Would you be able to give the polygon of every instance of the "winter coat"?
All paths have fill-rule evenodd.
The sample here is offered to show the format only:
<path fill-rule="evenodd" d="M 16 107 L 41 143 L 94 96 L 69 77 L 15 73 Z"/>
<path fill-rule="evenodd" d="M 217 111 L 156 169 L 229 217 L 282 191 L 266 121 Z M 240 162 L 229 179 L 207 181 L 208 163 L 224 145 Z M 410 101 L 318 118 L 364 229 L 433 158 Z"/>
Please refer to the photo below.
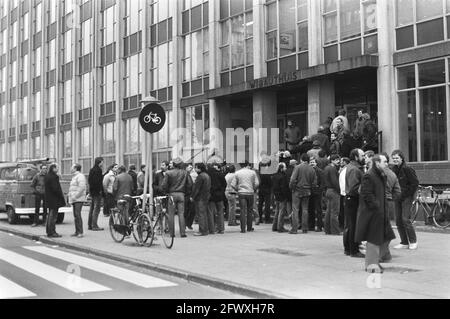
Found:
<path fill-rule="evenodd" d="M 259 172 L 259 179 L 260 183 L 259 188 L 259 194 L 270 194 L 272 190 L 272 180 L 271 178 L 272 174 L 268 174 Z"/>
<path fill-rule="evenodd" d="M 289 187 L 293 192 L 298 192 L 300 197 L 307 196 L 311 196 L 311 188 L 317 185 L 317 179 L 315 171 L 309 164 L 303 163 L 296 166 L 293 172 L 290 180 Z"/>
<path fill-rule="evenodd" d="M 53 172 L 46 173 L 44 184 L 45 182 L 45 195 L 46 193 L 45 199 L 46 207 L 49 209 L 57 209 L 66 205 L 64 195 L 60 184 L 60 180 L 57 174 Z"/>
<path fill-rule="evenodd" d="M 359 189 L 363 175 L 364 175 L 363 168 L 359 163 L 353 160 L 347 165 L 347 167 L 345 179 L 345 191 L 346 195 L 350 196 L 355 197 L 359 196 Z"/>
<path fill-rule="evenodd" d="M 192 193 L 192 179 L 188 178 L 189 174 L 186 170 L 182 170 L 177 168 L 167 171 L 162 182 L 161 186 L 161 190 L 166 194 L 178 192 L 184 193 L 187 197 Z"/>
<path fill-rule="evenodd" d="M 132 195 L 135 196 L 137 192 L 137 173 L 135 171 L 131 170 L 129 170 L 128 173 L 132 178 L 133 182 L 133 188 Z"/>
<path fill-rule="evenodd" d="M 133 189 L 133 181 L 131 176 L 125 172 L 122 173 L 118 175 L 117 175 L 114 181 L 113 188 L 113 194 L 116 200 L 124 199 L 124 195 L 129 195 L 131 196 Z"/>
<path fill-rule="evenodd" d="M 285 141 L 289 144 L 291 145 L 295 145 L 299 143 L 301 139 L 301 133 L 299 127 L 295 126 L 296 127 L 287 127 L 284 132 Z"/>
<path fill-rule="evenodd" d="M 316 166 L 317 167 L 313 167 L 314 170 L 316 175 L 317 182 L 316 184 L 312 186 L 311 190 L 312 194 L 320 194 L 322 193 L 325 188 L 326 190 L 325 178 L 324 171 L 320 168 Z"/>
<path fill-rule="evenodd" d="M 259 186 L 259 181 L 256 172 L 250 169 L 246 168 L 242 168 L 235 173 L 235 177 L 232 181 L 231 186 L 241 195 L 254 195 Z"/>
<path fill-rule="evenodd" d="M 272 176 L 273 194 L 274 192 L 275 199 L 276 201 L 280 201 L 281 202 L 290 199 L 291 197 L 287 196 L 290 194 L 289 185 L 289 181 L 287 176 L 285 172 L 277 172 L 276 174 Z"/>
<path fill-rule="evenodd" d="M 162 184 L 165 175 L 163 171 L 159 171 L 159 172 L 155 174 L 153 182 L 153 189 L 156 197 L 157 196 L 164 196 L 165 194 L 162 188 Z"/>
<path fill-rule="evenodd" d="M 116 177 L 113 171 L 109 171 L 108 173 L 104 175 L 103 180 L 103 184 L 104 194 L 113 194 L 113 189 L 114 181 Z"/>
<path fill-rule="evenodd" d="M 337 167 L 332 164 L 331 164 L 326 167 L 324 171 L 325 183 L 326 188 L 335 190 L 338 193 L 340 193 L 339 177 L 339 173 Z"/>
<path fill-rule="evenodd" d="M 323 133 L 319 132 L 310 137 L 310 141 L 314 142 L 316 140 L 320 142 L 320 148 L 322 149 L 328 154 L 330 150 L 330 141 L 327 135 Z"/>
<path fill-rule="evenodd" d="M 194 184 L 192 193 L 192 197 L 195 202 L 202 201 L 209 201 L 210 195 L 211 183 L 211 179 L 209 175 L 205 172 L 201 172 L 197 177 Z"/>
<path fill-rule="evenodd" d="M 418 188 L 419 182 L 414 169 L 408 166 L 404 162 L 399 166 L 394 165 L 392 169 L 397 176 L 400 186 L 401 190 L 401 194 L 399 200 L 402 201 L 409 197 L 413 197 Z"/>
<path fill-rule="evenodd" d="M 41 172 L 37 174 L 33 177 L 30 187 L 31 186 L 33 189 L 33 194 L 45 195 L 45 174 Z"/>
<path fill-rule="evenodd" d="M 89 188 L 89 192 L 91 196 L 98 196 L 102 195 L 103 191 L 103 177 L 101 168 L 97 165 L 95 165 L 95 166 L 91 168 L 88 177 Z"/>
<path fill-rule="evenodd" d="M 213 202 L 217 202 L 224 201 L 225 199 L 225 190 L 227 186 L 227 184 L 225 178 L 221 172 L 216 170 L 217 169 L 210 167 L 207 172 L 210 177 L 211 182 L 210 191 L 211 196 L 210 197 L 209 201 Z"/>
<path fill-rule="evenodd" d="M 376 245 L 380 245 L 395 238 L 395 235 L 390 224 L 389 215 L 385 193 L 386 181 L 386 176 L 380 171 L 373 166 L 363 177 L 361 184 L 361 190 L 358 209 L 355 236 L 355 242 L 367 241 L 368 242 Z"/>
<path fill-rule="evenodd" d="M 86 202 L 86 180 L 85 176 L 81 173 L 80 172 L 76 172 L 72 178 L 71 182 L 70 183 L 69 192 L 68 194 L 69 204 L 73 204 L 75 203 L 82 202 L 82 203 Z"/>

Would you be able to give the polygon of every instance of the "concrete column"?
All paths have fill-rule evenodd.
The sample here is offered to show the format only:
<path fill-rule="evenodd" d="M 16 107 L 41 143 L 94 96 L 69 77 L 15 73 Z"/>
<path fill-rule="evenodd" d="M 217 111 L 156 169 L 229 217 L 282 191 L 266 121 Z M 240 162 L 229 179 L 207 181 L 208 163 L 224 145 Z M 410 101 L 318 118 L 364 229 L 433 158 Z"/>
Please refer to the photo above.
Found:
<path fill-rule="evenodd" d="M 308 13 L 308 40 L 309 46 L 308 50 L 309 62 L 309 66 L 313 66 L 318 65 L 323 63 L 322 37 L 322 27 L 321 18 L 322 20 L 321 11 L 321 1 L 313 0 L 309 0 Z"/>
<path fill-rule="evenodd" d="M 267 76 L 267 66 L 265 62 L 265 53 L 266 51 L 264 37 L 265 39 L 264 24 L 264 0 L 253 0 L 253 44 L 254 66 L 254 77 L 255 79 Z"/>
<path fill-rule="evenodd" d="M 391 33 L 394 28 L 393 21 L 395 21 L 394 16 L 394 2 L 389 0 L 378 0 L 377 5 L 378 44 L 379 67 L 377 73 L 377 89 L 378 111 L 378 130 L 383 132 L 382 145 L 381 151 L 385 151 L 389 153 L 400 146 L 400 125 L 400 121 L 404 121 L 404 117 L 399 118 L 399 107 L 396 95 L 395 86 L 395 68 L 393 64 L 394 40 Z M 406 152 L 408 148 L 407 148 L 403 147 Z"/>
<path fill-rule="evenodd" d="M 273 150 L 278 150 L 279 143 L 278 136 L 274 136 L 277 134 L 271 134 L 273 129 L 277 128 L 277 99 L 276 92 L 270 91 L 258 91 L 253 94 L 253 125 L 256 135 L 253 140 L 253 145 L 254 163 L 258 162 L 262 153 L 270 155 L 275 152 L 271 152 L 273 145 Z M 278 128 L 274 131 L 278 132 Z"/>
<path fill-rule="evenodd" d="M 229 145 L 231 141 L 228 141 L 226 137 L 226 128 L 232 128 L 231 113 L 231 106 L 229 100 L 215 100 L 214 103 L 215 113 L 217 114 L 216 121 L 217 128 L 222 132 L 222 145 L 217 145 L 220 143 L 216 143 L 216 147 L 217 147 L 219 151 L 219 155 L 223 156 L 223 158 L 227 160 L 228 164 L 233 161 L 225 156 L 227 156 L 227 145 Z M 210 119 L 211 117 L 211 111 L 210 109 Z M 211 102 L 210 105 L 211 107 Z"/>
<path fill-rule="evenodd" d="M 334 117 L 335 107 L 335 94 L 334 79 L 320 79 L 318 80 L 311 80 L 308 84 L 308 136 L 316 133 L 319 126 L 330 116 Z"/>

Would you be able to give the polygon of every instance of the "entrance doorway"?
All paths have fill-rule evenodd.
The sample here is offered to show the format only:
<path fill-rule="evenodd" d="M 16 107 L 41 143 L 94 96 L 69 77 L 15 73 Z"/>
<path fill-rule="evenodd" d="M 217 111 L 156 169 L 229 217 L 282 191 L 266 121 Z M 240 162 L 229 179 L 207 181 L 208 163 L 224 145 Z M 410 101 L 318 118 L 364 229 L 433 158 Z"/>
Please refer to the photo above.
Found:
<path fill-rule="evenodd" d="M 307 87 L 301 87 L 293 89 L 280 91 L 277 92 L 277 126 L 279 129 L 279 149 L 287 149 L 284 137 L 284 130 L 286 129 L 288 120 L 292 120 L 295 125 L 299 127 L 302 137 L 307 135 L 308 131 L 308 126 Z"/>

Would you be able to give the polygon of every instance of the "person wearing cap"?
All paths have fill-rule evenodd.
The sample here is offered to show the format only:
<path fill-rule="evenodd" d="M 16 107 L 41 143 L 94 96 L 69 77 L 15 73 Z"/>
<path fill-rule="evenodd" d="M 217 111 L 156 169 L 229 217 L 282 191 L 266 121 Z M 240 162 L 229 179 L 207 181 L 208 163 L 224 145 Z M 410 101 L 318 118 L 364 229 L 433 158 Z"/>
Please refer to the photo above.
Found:
<path fill-rule="evenodd" d="M 320 142 L 321 141 L 315 140 L 313 142 L 313 148 L 308 151 L 307 154 L 309 158 L 314 157 L 315 159 L 319 158 L 319 153 L 322 149 L 320 145 L 321 145 Z"/>
<path fill-rule="evenodd" d="M 173 200 L 169 202 L 169 225 L 172 236 L 175 236 L 174 220 L 175 212 L 176 211 L 178 215 L 179 222 L 180 236 L 183 238 L 187 237 L 186 234 L 186 229 L 184 213 L 185 199 L 186 195 L 190 196 L 192 191 L 192 179 L 188 177 L 189 173 L 185 170 L 181 169 L 183 162 L 180 158 L 177 157 L 171 161 L 173 168 L 167 171 L 164 177 L 161 187 L 162 191 L 170 196 L 171 196 Z"/>
<path fill-rule="evenodd" d="M 287 150 L 292 151 L 296 145 L 298 145 L 301 140 L 301 134 L 300 130 L 298 126 L 294 126 L 294 122 L 292 120 L 288 120 L 287 125 L 289 126 L 285 129 L 284 133 L 285 141 Z"/>

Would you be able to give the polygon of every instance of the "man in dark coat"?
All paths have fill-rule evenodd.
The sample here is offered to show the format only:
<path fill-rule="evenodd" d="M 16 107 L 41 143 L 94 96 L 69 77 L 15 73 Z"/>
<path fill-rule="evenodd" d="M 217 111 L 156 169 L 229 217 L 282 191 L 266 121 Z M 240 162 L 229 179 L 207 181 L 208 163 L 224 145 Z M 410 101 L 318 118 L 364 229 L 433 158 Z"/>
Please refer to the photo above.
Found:
<path fill-rule="evenodd" d="M 210 196 L 211 180 L 209 176 L 206 172 L 206 167 L 204 163 L 195 163 L 195 169 L 198 175 L 195 181 L 193 188 L 191 197 L 191 201 L 195 203 L 195 209 L 198 215 L 198 222 L 199 228 L 198 232 L 194 233 L 194 236 L 205 236 L 209 234 L 207 219 L 208 204 Z"/>
<path fill-rule="evenodd" d="M 224 209 L 225 191 L 227 184 L 224 176 L 221 171 L 219 163 L 214 162 L 210 166 L 207 171 L 210 178 L 211 183 L 210 190 L 210 197 L 208 207 L 208 225 L 210 234 L 214 234 L 216 230 L 220 234 L 224 234 Z"/>
<path fill-rule="evenodd" d="M 59 177 L 57 174 L 58 170 L 58 166 L 55 162 L 49 166 L 48 174 L 47 172 L 44 180 L 45 186 L 45 199 L 46 205 L 49 211 L 46 226 L 46 232 L 48 237 L 62 237 L 56 231 L 55 227 L 58 214 L 58 209 L 66 205 L 63 192 L 60 184 Z"/>
<path fill-rule="evenodd" d="M 41 202 L 43 203 L 43 222 L 46 223 L 47 213 L 47 208 L 45 204 L 45 176 L 47 173 L 47 166 L 43 165 L 40 172 L 33 177 L 32 181 L 30 186 L 31 186 L 33 190 L 33 194 L 35 195 L 35 213 L 33 223 L 31 226 L 34 227 L 39 224 L 39 214 L 40 210 Z"/>
<path fill-rule="evenodd" d="M 120 200 L 126 199 L 125 195 L 131 196 L 133 189 L 133 181 L 131 175 L 127 174 L 125 166 L 121 165 L 118 169 L 118 174 L 114 180 L 113 188 L 113 192 L 116 203 Z M 127 223 L 129 219 L 129 214 L 130 206 L 128 201 L 123 212 L 125 221 Z"/>
<path fill-rule="evenodd" d="M 259 165 L 258 176 L 259 174 L 260 184 L 258 192 L 258 210 L 260 223 L 264 220 L 266 224 L 270 224 L 270 217 L 271 213 L 270 209 L 272 193 L 272 181 L 271 176 L 273 175 L 269 173 L 270 161 L 262 161 Z M 264 205 L 264 211 L 262 210 Z M 265 217 L 262 216 L 265 215 Z"/>
<path fill-rule="evenodd" d="M 169 170 L 169 161 L 162 161 L 161 166 L 160 165 L 161 170 L 154 175 L 153 184 L 154 196 L 162 196 L 166 195 L 163 189 L 162 188 L 162 184 L 167 171 Z"/>
<path fill-rule="evenodd" d="M 308 210 L 309 218 L 308 216 L 309 230 L 320 232 L 323 230 L 323 213 L 322 204 L 323 192 L 325 188 L 325 182 L 324 173 L 322 169 L 318 167 L 317 162 L 315 157 L 310 157 L 310 164 L 314 169 L 316 175 L 317 181 L 316 185 L 311 188 L 311 193 L 309 201 Z"/>
<path fill-rule="evenodd" d="M 387 166 L 387 160 L 385 156 L 376 154 L 372 159 L 372 168 L 363 176 L 362 180 L 355 235 L 355 242 L 367 241 L 365 261 L 366 270 L 375 271 L 380 271 L 379 262 L 388 251 L 389 242 L 396 237 L 390 224 L 389 215 L 387 208 L 386 194 L 385 190 L 386 186 L 386 175 L 384 170 Z"/>
<path fill-rule="evenodd" d="M 129 169 L 128 174 L 132 177 L 133 183 L 133 187 L 132 196 L 136 196 L 137 192 L 137 179 L 136 166 L 135 164 L 131 164 L 130 166 L 129 164 Z"/>
<path fill-rule="evenodd" d="M 88 230 L 99 229 L 98 223 L 97 223 L 100 210 L 101 202 L 103 194 L 103 179 L 102 170 L 104 159 L 101 157 L 97 157 L 95 160 L 94 166 L 90 169 L 89 176 L 88 175 L 89 192 L 91 198 L 91 202 L 88 219 Z M 108 211 L 103 213 L 107 216 Z"/>
<path fill-rule="evenodd" d="M 290 196 L 289 183 L 286 173 L 287 168 L 285 163 L 283 162 L 279 164 L 277 173 L 272 176 L 272 185 L 276 203 L 276 209 L 272 227 L 272 231 L 284 232 L 288 232 L 288 230 L 284 228 L 284 219 L 286 212 L 287 201 Z"/>

